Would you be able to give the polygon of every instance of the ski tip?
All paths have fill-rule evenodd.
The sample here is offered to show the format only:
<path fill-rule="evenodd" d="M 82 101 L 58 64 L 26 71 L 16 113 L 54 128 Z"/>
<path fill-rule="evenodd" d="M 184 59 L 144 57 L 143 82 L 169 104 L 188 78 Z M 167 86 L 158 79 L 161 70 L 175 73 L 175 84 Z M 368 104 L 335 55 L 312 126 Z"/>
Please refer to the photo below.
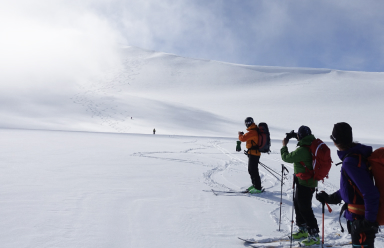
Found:
<path fill-rule="evenodd" d="M 245 242 L 246 243 L 254 243 L 256 242 L 252 239 L 247 239 L 239 237 L 237 238 Z"/>

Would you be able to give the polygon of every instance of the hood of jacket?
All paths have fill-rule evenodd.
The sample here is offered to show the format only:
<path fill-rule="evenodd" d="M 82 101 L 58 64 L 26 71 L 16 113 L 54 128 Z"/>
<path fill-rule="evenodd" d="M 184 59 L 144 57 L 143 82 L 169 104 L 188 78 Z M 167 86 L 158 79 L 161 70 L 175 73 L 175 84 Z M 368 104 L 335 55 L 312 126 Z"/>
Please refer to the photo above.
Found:
<path fill-rule="evenodd" d="M 370 156 L 373 150 L 371 146 L 367 146 L 362 144 L 358 144 L 353 147 L 347 150 L 343 151 L 337 151 L 338 157 L 339 155 L 340 160 L 343 160 L 345 156 L 346 156 L 349 154 L 360 154 L 364 157 L 366 158 Z"/>

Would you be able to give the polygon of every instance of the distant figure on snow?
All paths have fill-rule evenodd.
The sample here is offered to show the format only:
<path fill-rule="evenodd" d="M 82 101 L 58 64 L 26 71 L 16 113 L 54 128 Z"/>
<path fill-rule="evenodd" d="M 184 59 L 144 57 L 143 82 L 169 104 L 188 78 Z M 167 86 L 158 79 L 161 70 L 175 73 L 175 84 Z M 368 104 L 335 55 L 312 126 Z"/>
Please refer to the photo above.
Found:
<path fill-rule="evenodd" d="M 153 134 L 155 134 L 156 130 L 154 128 L 153 130 Z"/>

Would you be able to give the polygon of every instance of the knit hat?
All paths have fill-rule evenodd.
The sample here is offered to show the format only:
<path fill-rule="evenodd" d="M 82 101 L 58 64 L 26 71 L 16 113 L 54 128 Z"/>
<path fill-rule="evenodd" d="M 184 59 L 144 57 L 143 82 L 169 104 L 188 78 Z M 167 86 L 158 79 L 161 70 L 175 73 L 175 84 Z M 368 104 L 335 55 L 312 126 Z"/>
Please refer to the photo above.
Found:
<path fill-rule="evenodd" d="M 349 124 L 344 122 L 339 122 L 341 123 L 334 124 L 334 127 L 332 132 L 331 139 L 337 144 L 349 144 L 353 142 L 352 128 Z"/>
<path fill-rule="evenodd" d="M 300 140 L 307 136 L 312 134 L 311 131 L 312 130 L 308 127 L 303 125 L 298 129 L 298 136 Z"/>

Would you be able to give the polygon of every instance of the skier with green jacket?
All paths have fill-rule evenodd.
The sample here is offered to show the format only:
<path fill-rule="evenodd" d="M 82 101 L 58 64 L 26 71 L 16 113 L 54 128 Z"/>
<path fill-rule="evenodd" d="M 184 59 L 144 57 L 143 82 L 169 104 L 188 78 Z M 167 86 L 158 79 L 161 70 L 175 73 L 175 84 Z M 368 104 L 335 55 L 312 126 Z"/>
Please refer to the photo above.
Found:
<path fill-rule="evenodd" d="M 319 231 L 318 225 L 312 209 L 312 198 L 318 183 L 317 181 L 312 178 L 307 180 L 303 180 L 295 176 L 296 191 L 294 201 L 294 205 L 296 216 L 296 224 L 298 227 L 298 231 L 294 232 L 292 238 L 296 239 L 307 238 L 300 242 L 306 246 L 317 244 L 320 244 Z M 298 131 L 297 136 L 298 142 L 296 151 L 289 153 L 287 146 L 288 140 L 286 139 L 283 140 L 283 146 L 281 149 L 281 156 L 283 161 L 285 162 L 294 164 L 294 171 L 295 175 L 306 172 L 306 168 L 302 165 L 304 164 L 309 170 L 313 170 L 312 161 L 312 156 L 309 147 L 315 138 L 312 134 L 310 128 L 306 126 L 301 126 Z"/>

